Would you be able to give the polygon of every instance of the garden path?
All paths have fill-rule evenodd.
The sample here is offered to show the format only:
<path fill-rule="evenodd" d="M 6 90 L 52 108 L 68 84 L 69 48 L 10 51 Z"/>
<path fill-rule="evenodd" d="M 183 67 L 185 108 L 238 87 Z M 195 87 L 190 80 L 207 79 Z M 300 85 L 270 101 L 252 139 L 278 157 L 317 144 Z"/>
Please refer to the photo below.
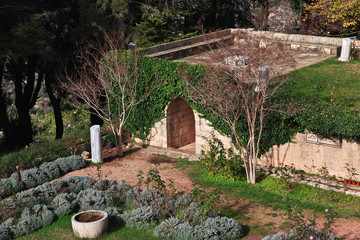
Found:
<path fill-rule="evenodd" d="M 157 155 L 153 155 L 151 151 L 147 150 L 138 150 L 127 152 L 124 157 L 120 158 L 115 157 L 116 149 L 112 149 L 104 148 L 103 152 L 104 162 L 99 169 L 95 166 L 91 166 L 83 169 L 66 174 L 63 178 L 70 176 L 89 176 L 95 179 L 111 179 L 119 182 L 123 181 L 133 186 L 138 183 L 138 174 L 140 170 L 144 173 L 143 176 L 146 177 L 146 173 L 151 169 L 157 168 L 162 179 L 168 184 L 168 179 L 173 179 L 176 191 L 187 193 L 191 193 L 192 189 L 195 185 L 184 170 L 174 167 L 174 163 L 178 162 L 177 160 Z M 275 211 L 270 208 L 261 205 L 244 199 L 229 199 L 228 207 L 238 216 L 242 216 L 239 221 L 252 229 L 252 233 L 246 235 L 242 240 L 259 240 L 263 238 L 265 233 L 272 232 L 287 231 L 286 226 L 286 217 L 283 212 Z M 353 218 L 338 218 L 335 223 L 334 231 L 335 235 L 347 240 L 360 240 L 360 220 Z M 325 218 L 319 216 L 317 221 L 321 227 Z M 311 213 L 309 212 L 304 214 L 311 219 Z"/>

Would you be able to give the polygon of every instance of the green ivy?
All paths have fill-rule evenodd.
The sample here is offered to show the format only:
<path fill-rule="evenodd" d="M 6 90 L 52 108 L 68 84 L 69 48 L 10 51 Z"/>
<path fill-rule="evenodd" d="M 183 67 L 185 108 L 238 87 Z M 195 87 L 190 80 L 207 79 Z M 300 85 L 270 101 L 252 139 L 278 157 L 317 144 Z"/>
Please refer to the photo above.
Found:
<path fill-rule="evenodd" d="M 358 110 L 351 109 L 309 99 L 298 99 L 279 93 L 267 102 L 273 107 L 276 106 L 281 109 L 285 109 L 285 111 L 272 111 L 267 113 L 264 120 L 264 127 L 260 143 L 260 154 L 267 152 L 269 148 L 275 145 L 280 145 L 291 141 L 294 136 L 297 132 L 302 132 L 306 129 L 323 135 L 340 137 L 354 139 L 360 139 L 360 114 Z M 189 75 L 194 79 L 201 78 L 204 74 L 204 67 L 201 65 L 196 65 L 143 56 L 139 58 L 139 94 L 141 94 L 142 89 L 154 79 L 160 80 L 149 97 L 143 102 L 135 106 L 125 126 L 138 137 L 145 140 L 148 135 L 150 130 L 156 123 L 166 116 L 165 108 L 171 100 L 177 97 L 181 97 L 185 99 L 193 109 L 199 113 L 206 119 L 210 121 L 213 127 L 221 133 L 233 139 L 232 134 L 227 124 L 221 119 L 209 111 L 205 106 L 197 104 L 187 97 L 186 87 L 182 77 L 183 72 Z M 246 119 L 244 117 L 238 121 L 237 130 L 245 143 L 249 136 Z M 286 111 L 291 104 L 296 107 L 295 111 Z"/>

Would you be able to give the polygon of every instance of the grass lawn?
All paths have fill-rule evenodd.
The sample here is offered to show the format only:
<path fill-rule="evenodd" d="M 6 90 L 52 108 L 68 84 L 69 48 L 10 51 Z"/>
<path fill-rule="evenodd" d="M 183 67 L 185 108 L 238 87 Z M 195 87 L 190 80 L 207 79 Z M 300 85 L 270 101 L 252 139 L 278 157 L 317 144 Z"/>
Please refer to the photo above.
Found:
<path fill-rule="evenodd" d="M 297 70 L 295 79 L 291 80 L 281 88 L 289 93 L 289 94 L 297 96 L 308 96 L 318 98 L 327 102 L 335 101 L 335 103 L 348 107 L 360 109 L 360 60 L 352 60 L 348 62 L 344 62 L 336 61 L 337 57 L 334 57 L 308 67 Z"/>
<path fill-rule="evenodd" d="M 335 216 L 344 218 L 353 217 L 360 219 L 360 198 L 335 192 L 325 190 L 301 184 L 286 182 L 286 181 L 269 176 L 263 179 L 258 179 L 256 185 L 248 184 L 245 177 L 241 180 L 236 180 L 226 179 L 221 176 L 214 176 L 199 162 L 194 162 L 182 161 L 176 165 L 178 167 L 189 170 L 189 175 L 197 184 L 206 189 L 215 188 L 220 190 L 230 199 L 245 199 L 260 206 L 270 207 L 275 213 L 285 212 L 289 207 L 293 210 L 295 206 L 308 213 L 315 212 L 318 216 L 323 215 L 326 208 L 330 211 L 335 212 Z M 259 225 L 249 226 L 248 233 L 257 233 L 264 235 L 273 233 L 271 226 L 265 226 L 259 219 Z M 233 210 L 228 208 L 222 213 L 237 220 L 241 223 L 246 223 L 248 219 L 244 219 L 244 216 Z M 285 231 L 288 226 L 284 226 Z"/>

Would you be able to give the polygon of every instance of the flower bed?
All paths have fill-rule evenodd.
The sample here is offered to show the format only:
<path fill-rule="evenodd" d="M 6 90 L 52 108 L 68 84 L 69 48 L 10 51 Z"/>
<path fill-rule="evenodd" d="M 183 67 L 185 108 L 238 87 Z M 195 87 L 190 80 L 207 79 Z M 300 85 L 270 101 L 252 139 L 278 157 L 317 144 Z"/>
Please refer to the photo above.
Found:
<path fill-rule="evenodd" d="M 89 177 L 72 176 L 62 180 L 53 180 L 26 191 L 19 192 L 12 198 L 3 200 L 0 204 L 0 239 L 9 239 L 9 237 L 17 237 L 37 230 L 55 221 L 57 217 L 71 214 L 81 210 L 102 210 L 108 213 L 111 220 L 127 226 L 142 229 L 155 228 L 154 236 L 161 238 L 168 236 L 177 239 L 237 239 L 243 235 L 243 227 L 233 219 L 217 216 L 215 212 L 204 211 L 203 206 L 195 202 L 191 195 L 184 195 L 176 199 L 170 197 L 155 189 L 140 190 L 125 183 L 120 183 L 110 180 L 102 180 L 96 181 Z M 117 207 L 120 206 L 129 209 L 133 209 L 132 211 L 120 213 Z"/>

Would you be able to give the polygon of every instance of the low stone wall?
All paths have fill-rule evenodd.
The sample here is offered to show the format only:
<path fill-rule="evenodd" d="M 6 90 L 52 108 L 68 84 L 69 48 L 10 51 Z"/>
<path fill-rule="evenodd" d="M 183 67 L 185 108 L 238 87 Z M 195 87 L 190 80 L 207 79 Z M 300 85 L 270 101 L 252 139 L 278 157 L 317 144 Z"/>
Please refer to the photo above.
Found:
<path fill-rule="evenodd" d="M 207 39 L 211 39 L 215 37 L 223 37 L 231 35 L 232 31 L 232 29 L 226 29 L 220 31 L 196 37 L 188 38 L 171 42 L 158 45 L 150 47 L 140 52 L 143 54 L 150 54 L 162 51 L 164 51 L 176 48 L 182 47 L 193 44 L 198 43 L 204 42 L 205 44 Z"/>
<path fill-rule="evenodd" d="M 358 174 L 356 178 L 360 181 L 360 142 L 343 139 L 327 139 L 315 134 L 310 135 L 298 133 L 295 137 L 293 143 L 287 143 L 278 147 L 277 146 L 273 146 L 268 153 L 262 156 L 259 163 L 263 166 L 270 166 L 279 167 L 288 166 L 311 173 L 320 173 L 319 171 L 326 169 L 330 176 L 334 175 L 338 177 L 342 177 L 347 179 L 351 178 L 351 172 Z M 317 136 L 318 140 L 315 139 Z"/>
<path fill-rule="evenodd" d="M 344 38 L 329 37 L 321 36 L 303 35 L 299 34 L 291 34 L 281 33 L 266 31 L 256 31 L 252 29 L 231 29 L 231 33 L 235 33 L 239 31 L 245 31 L 252 35 L 253 36 L 259 38 L 267 38 L 272 39 L 277 41 L 288 42 L 296 42 L 310 44 L 317 44 L 326 45 L 341 46 L 342 44 L 342 39 Z M 354 40 L 354 42 L 356 46 L 360 46 L 360 40 Z"/>

